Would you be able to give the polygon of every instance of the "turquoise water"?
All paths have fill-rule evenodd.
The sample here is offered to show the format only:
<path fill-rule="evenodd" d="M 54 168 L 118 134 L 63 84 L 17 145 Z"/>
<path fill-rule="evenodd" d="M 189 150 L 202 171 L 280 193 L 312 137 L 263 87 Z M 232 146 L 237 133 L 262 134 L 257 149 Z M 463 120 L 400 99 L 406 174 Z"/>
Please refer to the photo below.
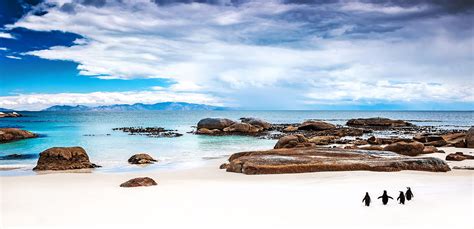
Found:
<path fill-rule="evenodd" d="M 376 111 L 139 111 L 135 112 L 93 112 L 85 113 L 39 112 L 23 112 L 26 117 L 0 119 L 0 127 L 18 127 L 41 134 L 40 138 L 24 140 L 0 145 L 0 156 L 12 154 L 33 154 L 33 158 L 22 160 L 0 160 L 0 167 L 23 167 L 19 169 L 6 171 L 0 171 L 0 175 L 23 174 L 34 174 L 31 170 L 35 164 L 39 153 L 48 148 L 58 146 L 82 146 L 88 153 L 92 162 L 104 166 L 96 171 L 103 172 L 113 172 L 134 171 L 139 168 L 127 164 L 127 158 L 136 153 L 145 152 L 159 159 L 160 163 L 147 167 L 147 169 L 174 168 L 178 167 L 195 166 L 203 162 L 206 158 L 221 157 L 241 151 L 272 148 L 277 140 L 268 140 L 242 136 L 225 136 L 217 137 L 187 134 L 200 119 L 208 117 L 223 117 L 236 120 L 241 117 L 259 117 L 274 123 L 297 123 L 309 119 L 321 119 L 336 124 L 344 124 L 349 118 L 376 117 L 385 117 L 397 119 L 409 120 L 417 125 L 436 126 L 443 128 L 467 129 L 474 124 L 474 112 L 470 111 L 462 112 L 452 112 Z M 175 138 L 154 138 L 137 135 L 132 136 L 118 131 L 112 131 L 113 127 L 142 126 L 146 127 L 157 126 L 177 130 L 185 136 Z"/>

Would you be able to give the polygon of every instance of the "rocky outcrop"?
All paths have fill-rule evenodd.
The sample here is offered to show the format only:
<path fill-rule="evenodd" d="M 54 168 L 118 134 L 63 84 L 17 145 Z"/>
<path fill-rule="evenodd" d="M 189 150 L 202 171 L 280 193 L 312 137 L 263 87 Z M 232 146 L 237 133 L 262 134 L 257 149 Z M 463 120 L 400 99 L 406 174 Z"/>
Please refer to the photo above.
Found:
<path fill-rule="evenodd" d="M 300 134 L 295 134 L 297 135 L 291 135 L 285 136 L 280 138 L 274 147 L 274 149 L 287 148 L 293 148 L 304 147 L 313 146 L 314 144 L 309 142 L 304 136 Z"/>
<path fill-rule="evenodd" d="M 468 131 L 465 138 L 466 147 L 469 148 L 474 148 L 474 127 L 471 127 Z"/>
<path fill-rule="evenodd" d="M 142 154 L 136 154 L 129 158 L 128 161 L 131 164 L 152 164 L 155 162 L 157 162 L 157 160 L 156 160 L 149 155 L 144 153 L 140 153 Z"/>
<path fill-rule="evenodd" d="M 362 127 L 387 127 L 385 128 L 394 127 L 403 127 L 410 126 L 414 125 L 410 123 L 402 120 L 394 120 L 386 118 L 382 118 L 379 117 L 375 118 L 362 118 L 352 119 L 348 120 L 346 124 L 347 126 Z"/>
<path fill-rule="evenodd" d="M 219 169 L 226 169 L 230 166 L 229 165 L 228 163 L 224 163 L 220 165 Z"/>
<path fill-rule="evenodd" d="M 463 154 L 462 152 L 455 152 L 457 153 L 452 153 L 447 155 L 446 158 L 446 160 L 453 161 L 462 161 L 468 159 L 474 159 L 474 156 L 472 155 Z"/>
<path fill-rule="evenodd" d="M 7 113 L 1 112 L 0 112 L 0 118 L 11 118 L 22 117 L 22 115 L 16 112 Z"/>
<path fill-rule="evenodd" d="M 90 162 L 87 154 L 85 150 L 81 147 L 54 147 L 46 150 L 40 153 L 40 156 L 37 162 L 37 166 L 32 169 L 35 170 L 70 170 L 74 169 L 95 168 L 99 166 Z"/>
<path fill-rule="evenodd" d="M 427 154 L 436 153 L 440 151 L 436 148 L 437 147 L 432 146 L 425 146 L 422 152 L 422 154 Z"/>
<path fill-rule="evenodd" d="M 424 146 L 422 143 L 416 142 L 409 143 L 403 142 L 397 142 L 395 143 L 394 143 L 384 147 L 385 152 L 386 151 L 390 151 L 395 152 L 402 155 L 411 156 L 416 156 L 423 153 Z"/>
<path fill-rule="evenodd" d="M 453 133 L 442 135 L 443 140 L 445 140 L 447 144 L 446 146 L 452 146 L 460 148 L 465 148 L 466 146 L 465 137 L 466 139 L 466 133 L 464 132 L 460 132 L 462 133 Z"/>
<path fill-rule="evenodd" d="M 205 128 L 211 130 L 215 129 L 219 130 L 223 130 L 225 128 L 230 126 L 235 123 L 235 122 L 229 119 L 221 118 L 206 118 L 200 120 L 197 125 L 198 130 L 202 128 Z"/>
<path fill-rule="evenodd" d="M 242 123 L 247 123 L 253 126 L 262 128 L 263 129 L 268 129 L 272 127 L 272 124 L 264 120 L 256 118 L 250 117 L 244 117 L 240 119 Z"/>
<path fill-rule="evenodd" d="M 0 143 L 4 143 L 14 141 L 23 139 L 34 138 L 38 136 L 38 135 L 28 131 L 19 129 L 17 128 L 0 128 Z"/>
<path fill-rule="evenodd" d="M 120 187 L 133 187 L 148 186 L 152 186 L 157 185 L 157 182 L 152 179 L 153 178 L 145 177 L 140 177 L 138 178 L 134 178 L 127 181 L 121 184 Z"/>
<path fill-rule="evenodd" d="M 263 120 L 255 118 L 241 118 L 241 122 L 235 122 L 229 119 L 215 118 L 207 118 L 199 121 L 197 128 L 196 134 L 211 135 L 249 135 L 254 136 L 259 135 L 273 126 L 271 124 Z"/>
<path fill-rule="evenodd" d="M 276 149 L 264 151 L 254 151 L 237 153 L 230 156 L 227 171 L 248 174 L 270 174 L 293 173 L 318 172 L 325 171 L 354 171 L 358 170 L 377 171 L 385 171 L 389 172 L 405 170 L 414 170 L 436 172 L 445 172 L 450 170 L 448 165 L 442 160 L 430 157 L 420 158 L 412 158 L 398 155 L 390 152 L 380 151 L 352 150 L 336 148 L 304 147 L 303 148 L 281 149 Z"/>
<path fill-rule="evenodd" d="M 336 127 L 336 126 L 330 123 L 320 121 L 316 121 L 310 120 L 302 123 L 298 128 L 298 130 L 309 130 L 318 131 L 335 129 Z"/>

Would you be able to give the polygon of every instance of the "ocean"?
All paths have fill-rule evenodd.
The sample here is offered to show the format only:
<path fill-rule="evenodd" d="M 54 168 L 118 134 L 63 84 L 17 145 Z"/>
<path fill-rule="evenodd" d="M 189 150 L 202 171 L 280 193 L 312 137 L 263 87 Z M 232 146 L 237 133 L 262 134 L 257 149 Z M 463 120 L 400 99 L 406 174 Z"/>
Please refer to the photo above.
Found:
<path fill-rule="evenodd" d="M 20 169 L 0 171 L 0 176 L 36 174 L 31 169 L 35 166 L 39 153 L 51 147 L 64 146 L 81 146 L 86 150 L 92 162 L 104 166 L 94 171 L 99 172 L 122 172 L 141 171 L 149 169 L 169 169 L 193 167 L 205 162 L 206 159 L 226 156 L 236 152 L 251 150 L 268 149 L 272 148 L 277 141 L 244 136 L 210 136 L 196 135 L 189 133 L 200 119 L 208 117 L 221 117 L 237 120 L 242 117 L 255 117 L 264 119 L 272 123 L 299 123 L 309 119 L 315 119 L 324 120 L 334 124 L 344 125 L 349 118 L 383 117 L 406 120 L 421 126 L 434 126 L 446 129 L 467 129 L 474 124 L 474 111 L 469 111 L 129 111 L 125 112 L 21 112 L 26 116 L 19 118 L 6 118 L 0 119 L 0 127 L 17 127 L 37 133 L 42 137 L 0 144 L 0 156 L 12 154 L 27 154 L 31 158 L 19 160 L 0 160 L 0 168 L 15 167 L 20 167 Z M 174 138 L 155 138 L 138 135 L 129 135 L 120 131 L 112 131 L 118 127 L 162 127 L 175 130 L 185 135 Z M 148 153 L 161 162 L 143 168 L 126 163 L 128 158 L 137 153 Z"/>

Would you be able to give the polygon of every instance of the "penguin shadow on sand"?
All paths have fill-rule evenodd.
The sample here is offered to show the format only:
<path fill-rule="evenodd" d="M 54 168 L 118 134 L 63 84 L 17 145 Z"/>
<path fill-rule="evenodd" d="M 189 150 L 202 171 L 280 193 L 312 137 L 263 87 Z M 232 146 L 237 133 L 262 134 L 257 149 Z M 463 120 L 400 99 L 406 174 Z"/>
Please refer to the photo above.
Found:
<path fill-rule="evenodd" d="M 403 191 L 399 191 L 399 195 L 397 198 L 398 203 L 404 205 L 405 205 L 405 201 L 410 201 L 414 196 L 412 192 L 410 187 L 407 187 L 407 191 L 404 193 Z M 392 199 L 393 201 L 393 197 L 389 196 L 386 190 L 384 190 L 383 194 L 376 199 L 381 199 L 383 205 L 387 205 L 389 201 L 389 199 Z M 368 192 L 367 191 L 362 201 L 363 202 L 365 206 L 369 207 L 371 203 L 371 198 Z"/>

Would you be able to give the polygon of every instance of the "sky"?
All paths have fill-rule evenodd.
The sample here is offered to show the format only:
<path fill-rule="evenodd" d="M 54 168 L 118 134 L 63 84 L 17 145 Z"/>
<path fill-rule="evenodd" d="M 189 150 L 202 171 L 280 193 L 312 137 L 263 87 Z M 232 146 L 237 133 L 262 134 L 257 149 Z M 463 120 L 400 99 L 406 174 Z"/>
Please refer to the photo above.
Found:
<path fill-rule="evenodd" d="M 431 1 L 387 0 L 359 0 L 355 1 L 329 0 L 264 0 L 216 0 L 202 1 L 180 0 L 5 0 L 0 2 L 0 107 L 21 110 L 40 110 L 53 105 L 94 105 L 152 103 L 169 101 L 197 103 L 243 109 L 276 110 L 474 110 L 474 4 L 472 0 L 435 0 Z"/>

